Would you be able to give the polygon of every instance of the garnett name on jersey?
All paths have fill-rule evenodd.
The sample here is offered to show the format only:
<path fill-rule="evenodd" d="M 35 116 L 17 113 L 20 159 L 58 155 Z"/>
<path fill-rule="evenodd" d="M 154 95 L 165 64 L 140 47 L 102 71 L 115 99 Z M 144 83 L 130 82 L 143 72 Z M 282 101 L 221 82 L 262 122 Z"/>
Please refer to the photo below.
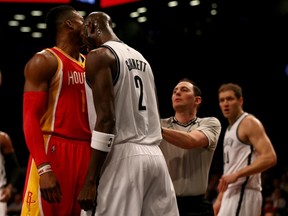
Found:
<path fill-rule="evenodd" d="M 125 62 L 130 72 L 133 69 L 135 69 L 145 72 L 146 67 L 147 63 L 137 59 L 134 59 L 130 58 L 125 61 Z"/>

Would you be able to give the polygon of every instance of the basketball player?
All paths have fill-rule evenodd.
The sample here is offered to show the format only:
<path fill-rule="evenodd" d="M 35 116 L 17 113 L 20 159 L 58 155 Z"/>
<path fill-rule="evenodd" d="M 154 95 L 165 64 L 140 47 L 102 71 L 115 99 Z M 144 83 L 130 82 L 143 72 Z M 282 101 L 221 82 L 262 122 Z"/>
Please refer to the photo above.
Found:
<path fill-rule="evenodd" d="M 13 195 L 13 190 L 17 189 L 16 185 L 20 175 L 20 167 L 14 149 L 12 141 L 10 137 L 6 132 L 0 131 L 0 216 L 6 216 L 7 214 L 7 203 Z M 2 83 L 2 74 L 0 69 L 0 87 Z"/>
<path fill-rule="evenodd" d="M 51 216 L 59 215 L 64 216 L 79 216 L 81 210 L 77 200 L 77 196 L 83 183 L 88 166 L 91 152 L 90 142 L 91 138 L 91 131 L 89 125 L 85 89 L 85 72 L 84 68 L 85 60 L 84 56 L 79 52 L 82 45 L 81 32 L 84 19 L 75 9 L 67 5 L 61 5 L 53 8 L 47 13 L 47 28 L 55 43 L 54 47 L 45 49 L 35 54 L 28 62 L 25 67 L 24 74 L 25 78 L 23 103 L 24 129 L 25 138 L 30 154 L 24 191 L 23 205 L 21 214 L 22 216 L 31 215 L 36 216 L 40 215 Z"/>
<path fill-rule="evenodd" d="M 172 216 L 179 215 L 173 185 L 162 153 L 159 147 L 162 136 L 156 97 L 154 78 L 150 65 L 140 53 L 120 40 L 113 31 L 111 18 L 103 12 L 92 12 L 86 19 L 84 23 L 83 38 L 90 51 L 87 56 L 86 69 L 86 77 L 92 92 L 93 97 L 88 102 L 94 103 L 97 116 L 95 127 L 93 131 L 91 144 L 92 150 L 90 165 L 83 188 L 78 197 L 79 203 L 84 210 L 91 210 L 97 194 L 96 215 L 107 216 L 121 215 L 130 216 L 162 216 L 167 215 Z M 98 188 L 96 185 L 98 177 L 100 177 Z"/>
<path fill-rule="evenodd" d="M 214 204 L 214 209 L 215 215 L 222 216 L 232 215 L 241 216 L 261 216 L 262 202 L 261 172 L 265 171 L 276 164 L 277 160 L 276 154 L 269 138 L 265 131 L 265 129 L 259 119 L 243 110 L 243 102 L 242 89 L 238 84 L 228 83 L 220 86 L 218 93 L 219 103 L 222 113 L 229 123 L 228 127 L 225 132 L 223 144 L 224 173 L 219 182 L 218 187 L 219 194 Z"/>
<path fill-rule="evenodd" d="M 17 188 L 16 184 L 20 175 L 20 168 L 14 149 L 10 136 L 6 133 L 2 131 L 0 131 L 0 216 L 6 216 L 7 214 L 7 203 L 13 195 L 13 191 Z"/>
<path fill-rule="evenodd" d="M 164 140 L 161 143 L 160 147 L 163 153 L 167 163 L 170 175 L 172 179 L 176 194 L 179 211 L 181 216 L 195 215 L 202 216 L 214 216 L 212 203 L 208 201 L 205 196 L 208 184 L 209 173 L 213 156 L 217 145 L 221 130 L 221 125 L 219 120 L 214 117 L 209 117 L 201 118 L 196 115 L 202 102 L 201 91 L 197 85 L 192 81 L 188 79 L 182 79 L 177 84 L 173 90 L 172 97 L 172 104 L 175 111 L 175 115 L 169 118 L 161 119 Z"/>

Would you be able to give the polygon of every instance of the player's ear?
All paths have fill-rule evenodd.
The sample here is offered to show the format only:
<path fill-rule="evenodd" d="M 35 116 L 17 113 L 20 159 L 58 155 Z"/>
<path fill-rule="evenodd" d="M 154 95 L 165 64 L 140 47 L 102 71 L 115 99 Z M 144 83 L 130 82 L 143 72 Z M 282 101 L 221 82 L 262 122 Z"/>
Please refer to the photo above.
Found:
<path fill-rule="evenodd" d="M 65 22 L 65 23 L 69 28 L 73 28 L 73 24 L 71 20 L 69 19 L 68 18 Z"/>

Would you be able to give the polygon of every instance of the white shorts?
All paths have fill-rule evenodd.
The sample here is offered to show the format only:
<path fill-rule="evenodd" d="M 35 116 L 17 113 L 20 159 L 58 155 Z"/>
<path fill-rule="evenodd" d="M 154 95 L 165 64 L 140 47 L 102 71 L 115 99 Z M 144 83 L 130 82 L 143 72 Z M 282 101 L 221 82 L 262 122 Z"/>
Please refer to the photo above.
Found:
<path fill-rule="evenodd" d="M 109 216 L 113 215 L 122 216 L 162 216 L 166 215 L 173 216 L 179 216 L 176 198 L 174 189 L 167 167 L 164 157 L 159 147 L 160 146 L 153 146 L 133 144 L 127 144 L 114 145 L 104 165 L 105 167 L 104 171 L 100 179 L 98 190 L 96 213 L 95 216 Z M 82 211 L 81 216 L 92 214 L 91 213 Z"/>
<path fill-rule="evenodd" d="M 261 191 L 250 189 L 245 189 L 242 199 L 241 196 L 241 188 L 229 188 L 224 193 L 219 212 L 217 216 L 259 216 L 261 215 L 262 201 L 262 196 Z M 239 213 L 237 214 L 236 215 L 238 209 Z"/>

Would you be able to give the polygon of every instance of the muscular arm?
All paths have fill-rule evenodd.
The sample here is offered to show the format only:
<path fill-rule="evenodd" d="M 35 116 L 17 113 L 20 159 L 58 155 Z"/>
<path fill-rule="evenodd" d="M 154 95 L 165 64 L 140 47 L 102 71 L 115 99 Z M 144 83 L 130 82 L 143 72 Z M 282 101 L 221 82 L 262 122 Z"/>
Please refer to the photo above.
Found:
<path fill-rule="evenodd" d="M 42 164 L 48 162 L 46 156 L 44 146 L 44 142 L 42 133 L 40 125 L 40 121 L 45 111 L 48 98 L 47 97 L 47 92 L 49 87 L 49 83 L 51 78 L 55 72 L 57 68 L 57 61 L 53 55 L 47 51 L 43 51 L 34 55 L 30 61 L 26 64 L 24 72 L 25 80 L 24 88 L 23 109 L 23 126 L 26 143 L 29 150 L 37 166 Z"/>
<path fill-rule="evenodd" d="M 93 95 L 94 105 L 97 114 L 97 118 L 94 130 L 104 133 L 112 134 L 114 129 L 115 121 L 114 98 L 114 89 L 113 85 L 111 67 L 110 65 L 114 65 L 114 56 L 111 56 L 110 51 L 105 48 L 99 48 L 89 53 L 87 57 L 86 71 L 86 75 L 88 80 L 91 85 Z M 98 175 L 100 170 L 96 168 Z M 96 159 L 92 155 L 92 160 Z M 97 164 L 96 162 L 91 164 Z M 94 152 L 98 150 L 93 150 Z"/>
<path fill-rule="evenodd" d="M 273 166 L 277 163 L 277 157 L 275 151 L 271 142 L 268 136 L 265 131 L 265 129 L 260 121 L 255 117 L 250 115 L 245 118 L 240 125 L 238 131 L 238 135 L 239 139 L 246 143 L 250 143 L 254 148 L 257 153 L 257 157 L 255 161 L 251 164 L 241 169 L 234 173 L 222 176 L 219 182 L 218 189 L 220 191 L 225 191 L 230 183 L 236 182 L 238 178 L 247 176 L 262 172 L 268 169 Z"/>
<path fill-rule="evenodd" d="M 275 151 L 271 142 L 261 122 L 253 116 L 247 116 L 243 121 L 239 128 L 238 133 L 240 139 L 252 144 L 258 154 L 257 159 L 250 165 L 242 169 L 237 172 L 238 178 L 243 177 L 262 172 L 266 170 L 275 165 L 277 161 L 277 157 Z"/>
<path fill-rule="evenodd" d="M 114 90 L 112 78 L 112 74 L 115 69 L 115 59 L 108 49 L 104 48 L 99 48 L 92 51 L 87 55 L 86 64 L 86 77 L 91 86 L 93 95 L 94 105 L 97 114 L 97 118 L 94 130 L 100 132 L 108 134 L 113 134 L 114 130 L 115 121 L 114 98 Z M 78 197 L 79 204 L 84 210 L 88 210 L 92 208 L 93 203 L 96 197 L 96 182 L 99 177 L 102 166 L 106 158 L 107 152 L 105 152 L 92 148 L 92 154 L 91 152 L 90 162 L 85 182 L 83 188 Z"/>
<path fill-rule="evenodd" d="M 35 54 L 30 61 L 26 64 L 24 72 L 25 78 L 23 105 L 23 129 L 26 143 L 30 153 L 35 162 L 38 169 L 49 164 L 45 151 L 43 134 L 41 130 L 40 120 L 45 112 L 48 100 L 48 91 L 51 79 L 57 69 L 58 65 L 57 59 L 48 51 L 42 51 L 42 52 Z M 39 184 L 42 198 L 51 203 L 60 202 L 62 194 L 60 186 L 52 170 L 51 169 L 40 176 L 40 180 Z"/>

